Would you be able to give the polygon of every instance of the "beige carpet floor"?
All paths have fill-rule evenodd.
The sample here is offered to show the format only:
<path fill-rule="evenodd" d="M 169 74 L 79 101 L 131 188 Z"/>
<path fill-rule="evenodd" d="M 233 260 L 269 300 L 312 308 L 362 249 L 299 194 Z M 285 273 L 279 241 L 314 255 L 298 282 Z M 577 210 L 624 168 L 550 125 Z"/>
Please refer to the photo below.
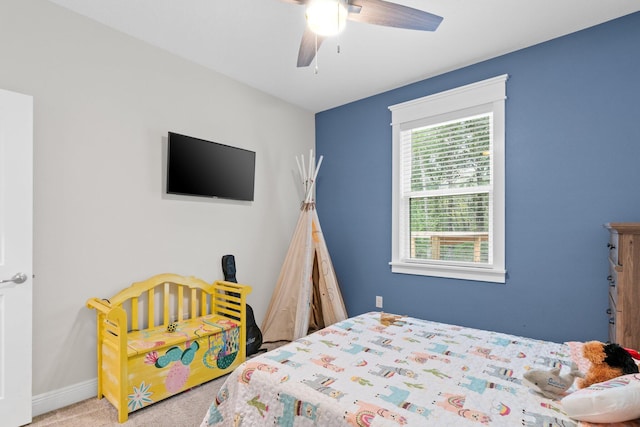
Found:
<path fill-rule="evenodd" d="M 35 417 L 29 427 L 57 426 L 64 427 L 91 427 L 114 426 L 159 427 L 196 427 L 200 425 L 211 403 L 228 376 L 224 376 L 134 412 L 130 414 L 128 420 L 122 424 L 118 423 L 117 410 L 105 399 L 91 398 L 63 408 Z M 278 347 L 285 342 L 264 344 L 263 348 L 271 350 Z"/>
<path fill-rule="evenodd" d="M 218 390 L 226 378 L 225 376 L 189 390 L 182 393 L 129 414 L 128 421 L 122 424 L 118 423 L 117 410 L 105 399 L 100 400 L 93 398 L 35 417 L 29 426 L 95 427 L 102 426 L 173 426 L 180 427 L 199 426 L 205 415 Z"/>

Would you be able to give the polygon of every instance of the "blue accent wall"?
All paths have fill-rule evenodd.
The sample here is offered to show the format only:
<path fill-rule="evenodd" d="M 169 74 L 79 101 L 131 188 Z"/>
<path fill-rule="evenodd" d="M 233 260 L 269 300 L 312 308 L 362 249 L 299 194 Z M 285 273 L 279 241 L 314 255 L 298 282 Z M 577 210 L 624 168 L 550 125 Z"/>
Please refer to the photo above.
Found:
<path fill-rule="evenodd" d="M 605 222 L 640 222 L 640 12 L 570 35 L 316 114 L 316 151 L 325 157 L 317 183 L 318 212 L 349 315 L 375 310 L 375 295 L 384 296 L 384 311 L 455 324 L 556 341 L 608 339 L 607 231 L 602 227 Z M 388 106 L 507 73 L 510 77 L 507 82 L 506 120 L 506 264 L 508 273 L 506 285 L 391 273 L 391 196 L 392 142 Z"/>

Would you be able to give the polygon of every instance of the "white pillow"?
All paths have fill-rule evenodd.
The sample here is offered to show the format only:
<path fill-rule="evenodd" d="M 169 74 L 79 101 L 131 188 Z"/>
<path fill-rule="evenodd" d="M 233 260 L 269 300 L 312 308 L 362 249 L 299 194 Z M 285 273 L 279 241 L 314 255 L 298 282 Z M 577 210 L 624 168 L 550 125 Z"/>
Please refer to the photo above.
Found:
<path fill-rule="evenodd" d="M 602 383 L 594 384 L 587 388 L 576 391 L 568 395 L 561 400 L 563 408 L 569 417 L 577 420 L 598 423 L 611 423 L 627 421 L 640 418 L 640 374 L 629 374 Z"/>

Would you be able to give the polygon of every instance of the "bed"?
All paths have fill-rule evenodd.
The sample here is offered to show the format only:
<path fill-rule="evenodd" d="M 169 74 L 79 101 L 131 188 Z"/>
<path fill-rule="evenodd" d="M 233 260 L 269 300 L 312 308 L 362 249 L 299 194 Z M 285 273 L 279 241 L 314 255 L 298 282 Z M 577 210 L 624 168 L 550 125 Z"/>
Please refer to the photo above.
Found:
<path fill-rule="evenodd" d="M 201 426 L 256 426 L 265 425 L 288 426 L 470 426 L 478 425 L 505 426 L 587 426 L 591 424 L 570 419 L 563 410 L 561 402 L 543 397 L 522 383 L 523 373 L 531 369 L 551 369 L 558 366 L 569 368 L 573 360 L 584 369 L 584 360 L 580 360 L 580 343 L 555 343 L 406 317 L 399 318 L 387 325 L 381 323 L 381 312 L 370 312 L 348 319 L 249 360 L 238 367 L 225 381 L 204 417 Z M 623 424 L 640 426 L 639 421 Z"/>

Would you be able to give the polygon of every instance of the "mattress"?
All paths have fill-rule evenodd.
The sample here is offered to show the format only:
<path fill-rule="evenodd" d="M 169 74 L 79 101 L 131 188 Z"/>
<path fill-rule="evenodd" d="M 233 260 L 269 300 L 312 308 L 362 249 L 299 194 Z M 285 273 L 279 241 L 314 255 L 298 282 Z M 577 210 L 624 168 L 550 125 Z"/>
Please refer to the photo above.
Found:
<path fill-rule="evenodd" d="M 388 326 L 381 323 L 381 312 L 372 312 L 348 319 L 247 361 L 241 365 L 227 378 L 204 417 L 201 426 L 396 426 L 400 425 L 419 426 L 573 426 L 584 425 L 567 417 L 562 410 L 560 403 L 537 394 L 522 382 L 523 374 L 530 369 L 549 370 L 560 365 L 563 373 L 568 372 L 572 361 L 571 346 L 567 343 L 556 343 L 406 317 L 402 317 Z"/>

